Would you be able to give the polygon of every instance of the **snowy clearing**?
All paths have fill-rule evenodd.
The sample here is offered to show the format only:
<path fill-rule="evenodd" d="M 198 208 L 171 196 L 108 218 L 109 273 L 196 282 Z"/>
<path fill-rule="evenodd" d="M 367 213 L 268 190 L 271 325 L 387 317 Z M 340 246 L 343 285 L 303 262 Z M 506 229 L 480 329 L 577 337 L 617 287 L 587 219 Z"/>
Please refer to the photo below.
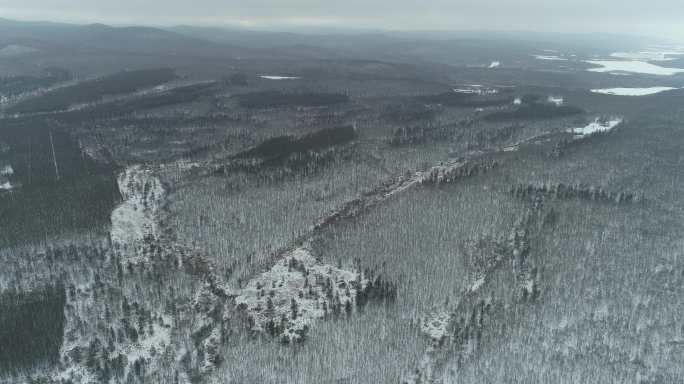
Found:
<path fill-rule="evenodd" d="M 246 311 L 251 318 L 253 331 L 259 332 L 268 331 L 273 334 L 278 334 L 287 341 L 301 340 L 314 320 L 333 314 L 350 311 L 354 306 L 357 296 L 368 285 L 368 281 L 359 273 L 338 268 L 318 262 L 307 249 L 297 248 L 275 264 L 271 269 L 252 279 L 236 298 L 236 305 Z"/>
<path fill-rule="evenodd" d="M 597 119 L 593 122 L 589 124 L 584 127 L 578 128 L 572 128 L 568 130 L 569 133 L 573 133 L 575 135 L 575 139 L 582 139 L 598 133 L 608 132 L 624 121 L 619 118 L 603 121 L 601 119 Z"/>
<path fill-rule="evenodd" d="M 141 244 L 145 237 L 149 235 L 156 236 L 158 232 L 156 217 L 164 195 L 164 190 L 159 179 L 153 176 L 151 170 L 144 169 L 140 166 L 131 166 L 120 174 L 117 180 L 120 192 L 124 200 L 119 206 L 114 209 L 111 215 L 111 237 L 112 243 L 124 248 L 133 248 Z"/>
<path fill-rule="evenodd" d="M 488 68 L 495 68 L 499 67 L 501 63 L 498 61 L 495 61 L 491 62 L 491 63 Z"/>
<path fill-rule="evenodd" d="M 646 88 L 618 88 L 596 89 L 592 89 L 591 92 L 601 94 L 621 96 L 642 96 L 651 95 L 667 91 L 674 90 L 680 88 L 668 87 L 648 87 Z"/>
<path fill-rule="evenodd" d="M 434 342 L 439 342 L 446 337 L 451 316 L 448 312 L 443 311 L 441 312 L 433 313 L 424 318 L 421 324 L 421 331 L 425 334 Z"/>
<path fill-rule="evenodd" d="M 299 77 L 287 76 L 267 75 L 259 75 L 260 78 L 270 80 L 296 80 L 301 78 Z"/>
<path fill-rule="evenodd" d="M 684 73 L 684 69 L 676 68 L 668 68 L 641 61 L 628 61 L 606 60 L 591 60 L 585 62 L 600 66 L 600 68 L 589 68 L 588 71 L 601 73 L 622 72 L 636 73 L 657 75 L 664 76 L 671 76 L 680 73 Z"/>

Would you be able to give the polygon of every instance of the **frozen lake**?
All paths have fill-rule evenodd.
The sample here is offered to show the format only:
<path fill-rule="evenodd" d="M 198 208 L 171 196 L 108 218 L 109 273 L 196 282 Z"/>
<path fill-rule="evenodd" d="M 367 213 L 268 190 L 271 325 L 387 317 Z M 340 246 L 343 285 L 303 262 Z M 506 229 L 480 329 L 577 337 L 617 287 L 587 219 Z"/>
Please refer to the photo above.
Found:
<path fill-rule="evenodd" d="M 300 79 L 300 77 L 285 76 L 271 75 L 260 75 L 259 77 L 263 79 L 272 80 L 293 80 Z"/>
<path fill-rule="evenodd" d="M 671 56 L 677 56 L 684 55 L 684 53 L 680 51 L 666 50 L 665 51 L 659 50 L 645 50 L 647 51 L 631 52 L 616 52 L 611 54 L 611 57 L 618 59 L 636 60 L 645 61 L 670 61 L 676 59 Z"/>
<path fill-rule="evenodd" d="M 539 60 L 554 61 L 567 61 L 568 59 L 562 57 L 551 55 L 534 55 L 532 56 Z"/>
<path fill-rule="evenodd" d="M 676 89 L 679 88 L 667 87 L 648 87 L 646 88 L 619 88 L 597 89 L 592 89 L 591 92 L 595 93 L 611 95 L 624 96 L 643 96 L 655 94 Z"/>
<path fill-rule="evenodd" d="M 591 60 L 585 62 L 600 66 L 600 68 L 591 68 L 587 71 L 604 73 L 619 72 L 623 72 L 670 76 L 680 73 L 684 73 L 684 69 L 663 67 L 646 62 L 628 60 L 630 61 L 614 60 Z"/>

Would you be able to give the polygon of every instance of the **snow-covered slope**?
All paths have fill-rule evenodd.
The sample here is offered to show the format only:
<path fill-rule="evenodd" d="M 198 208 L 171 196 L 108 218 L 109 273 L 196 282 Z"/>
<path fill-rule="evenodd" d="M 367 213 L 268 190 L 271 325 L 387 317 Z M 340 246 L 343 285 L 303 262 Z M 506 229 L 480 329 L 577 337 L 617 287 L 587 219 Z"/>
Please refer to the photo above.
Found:
<path fill-rule="evenodd" d="M 115 247 L 132 250 L 138 248 L 142 243 L 146 236 L 158 237 L 159 231 L 157 217 L 165 192 L 161 182 L 153 175 L 152 171 L 141 166 L 133 166 L 128 168 L 119 175 L 118 180 L 119 189 L 124 201 L 114 209 L 111 215 L 111 239 Z"/>

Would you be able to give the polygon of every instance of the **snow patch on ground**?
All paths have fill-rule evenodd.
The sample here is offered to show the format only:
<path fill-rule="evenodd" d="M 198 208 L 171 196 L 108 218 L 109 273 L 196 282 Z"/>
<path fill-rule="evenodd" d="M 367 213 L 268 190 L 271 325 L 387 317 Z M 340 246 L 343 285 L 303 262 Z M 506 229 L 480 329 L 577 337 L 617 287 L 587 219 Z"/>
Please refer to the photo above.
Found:
<path fill-rule="evenodd" d="M 260 78 L 270 80 L 296 80 L 301 78 L 299 77 L 287 76 L 267 75 L 259 75 Z"/>
<path fill-rule="evenodd" d="M 8 191 L 14 189 L 15 186 L 11 184 L 9 180 L 8 181 L 8 177 L 13 175 L 14 171 L 11 165 L 5 165 L 1 167 L 0 168 L 0 190 L 3 190 Z"/>
<path fill-rule="evenodd" d="M 12 176 L 14 173 L 14 171 L 11 165 L 6 165 L 1 168 L 0 169 L 0 176 Z"/>
<path fill-rule="evenodd" d="M 9 191 L 17 187 L 11 183 L 11 182 L 7 179 L 15 173 L 11 165 L 5 165 L 0 168 L 0 191 Z"/>
<path fill-rule="evenodd" d="M 451 316 L 448 312 L 442 311 L 441 312 L 433 313 L 429 315 L 424 319 L 421 324 L 421 331 L 426 335 L 434 342 L 438 343 L 446 337 Z"/>
<path fill-rule="evenodd" d="M 589 68 L 587 71 L 604 73 L 621 72 L 648 74 L 666 76 L 671 76 L 680 73 L 684 73 L 684 69 L 676 68 L 668 68 L 641 61 L 602 60 L 588 60 L 587 63 L 601 66 L 598 68 Z"/>
<path fill-rule="evenodd" d="M 171 330 L 172 319 L 166 315 L 162 315 L 164 326 L 155 322 L 152 326 L 153 334 L 145 333 L 146 337 L 140 339 L 135 343 L 131 343 L 117 346 L 117 352 L 122 355 L 126 356 L 129 363 L 126 367 L 124 377 L 128 376 L 132 365 L 135 361 L 140 359 L 149 362 L 154 360 L 156 355 L 158 355 L 165 351 L 166 347 L 170 345 L 171 341 L 170 328 Z"/>
<path fill-rule="evenodd" d="M 484 276 L 475 280 L 472 284 L 469 289 L 470 292 L 476 292 L 484 285 L 486 281 Z"/>
<path fill-rule="evenodd" d="M 253 331 L 261 332 L 265 331 L 279 335 L 286 341 L 294 341 L 301 340 L 314 320 L 326 317 L 330 314 L 349 312 L 354 306 L 357 295 L 367 287 L 368 281 L 359 273 L 338 268 L 318 262 L 306 248 L 296 248 L 276 263 L 271 269 L 252 279 L 235 299 L 237 307 L 246 311 L 249 316 Z"/>
<path fill-rule="evenodd" d="M 156 218 L 165 193 L 164 189 L 159 179 L 154 176 L 151 170 L 138 166 L 131 166 L 119 175 L 118 180 L 119 189 L 124 201 L 114 209 L 111 215 L 112 226 L 110 234 L 112 243 L 121 248 L 135 249 L 141 245 L 146 236 L 158 237 L 159 230 Z"/>
<path fill-rule="evenodd" d="M 569 133 L 573 133 L 575 135 L 575 139 L 581 139 L 586 138 L 592 135 L 599 133 L 608 132 L 624 121 L 620 118 L 615 118 L 610 120 L 605 120 L 597 119 L 593 122 L 583 127 L 577 128 L 572 128 L 568 130 Z"/>
<path fill-rule="evenodd" d="M 591 92 L 595 93 L 611 95 L 622 96 L 643 96 L 650 95 L 672 90 L 678 89 L 680 88 L 668 87 L 650 87 L 646 88 L 619 88 L 597 89 L 592 89 Z"/>
<path fill-rule="evenodd" d="M 492 95 L 500 92 L 496 89 L 485 87 L 481 85 L 466 85 L 452 90 L 456 93 L 468 94 L 483 95 Z"/>
<path fill-rule="evenodd" d="M 15 187 L 8 181 L 4 181 L 0 180 L 0 190 L 4 190 L 8 191 L 13 189 Z"/>
<path fill-rule="evenodd" d="M 564 98 L 562 97 L 550 96 L 547 98 L 547 102 L 551 104 L 553 104 L 557 106 L 562 106 L 564 103 Z"/>
<path fill-rule="evenodd" d="M 91 372 L 84 366 L 80 364 L 69 365 L 66 369 L 60 371 L 52 376 L 52 380 L 60 383 L 64 382 L 68 382 L 84 384 L 95 384 L 99 382 L 96 376 Z"/>
<path fill-rule="evenodd" d="M 491 69 L 493 68 L 497 68 L 501 66 L 499 65 L 502 64 L 498 61 L 495 61 L 491 62 L 489 66 L 487 67 Z"/>

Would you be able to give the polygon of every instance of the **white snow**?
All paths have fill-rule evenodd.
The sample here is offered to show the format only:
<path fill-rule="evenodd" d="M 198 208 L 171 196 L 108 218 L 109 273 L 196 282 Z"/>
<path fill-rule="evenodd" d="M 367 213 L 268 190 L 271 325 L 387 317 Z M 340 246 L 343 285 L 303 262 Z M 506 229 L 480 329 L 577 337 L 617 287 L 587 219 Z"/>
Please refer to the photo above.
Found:
<path fill-rule="evenodd" d="M 447 334 L 448 330 L 448 326 L 450 319 L 450 314 L 447 312 L 438 312 L 431 314 L 424 319 L 421 324 L 421 331 L 429 337 L 430 337 L 433 342 L 438 342 L 442 340 Z"/>
<path fill-rule="evenodd" d="M 470 292 L 476 292 L 485 283 L 485 277 L 480 277 L 474 281 L 469 289 Z"/>
<path fill-rule="evenodd" d="M 300 79 L 300 77 L 285 76 L 271 75 L 259 75 L 260 78 L 270 80 L 293 80 Z"/>
<path fill-rule="evenodd" d="M 623 120 L 619 118 L 615 118 L 610 120 L 604 121 L 597 119 L 593 122 L 589 124 L 584 127 L 578 128 L 572 128 L 568 130 L 569 133 L 573 133 L 575 135 L 575 139 L 580 139 L 588 137 L 597 133 L 606 132 L 610 131 L 622 122 Z"/>
<path fill-rule="evenodd" d="M 564 103 L 564 98 L 562 97 L 550 96 L 547 98 L 547 102 L 551 104 L 553 104 L 557 106 L 562 106 Z"/>
<path fill-rule="evenodd" d="M 125 377 L 129 374 L 131 365 L 135 363 L 136 360 L 141 359 L 148 361 L 154 358 L 152 351 L 154 349 L 156 354 L 162 353 L 166 347 L 170 345 L 171 340 L 170 335 L 170 327 L 162 326 L 155 322 L 152 326 L 153 330 L 153 335 L 147 333 L 145 338 L 140 339 L 135 343 L 131 343 L 124 345 L 118 345 L 117 350 L 118 354 L 125 355 L 129 364 L 126 365 L 124 376 Z M 169 316 L 163 315 L 163 321 L 165 325 L 170 325 L 172 321 Z"/>
<path fill-rule="evenodd" d="M 568 59 L 557 56 L 549 55 L 534 55 L 532 56 L 539 60 L 554 61 L 568 61 L 566 60 Z"/>
<path fill-rule="evenodd" d="M 618 88 L 596 89 L 592 89 L 591 92 L 595 93 L 611 95 L 624 96 L 641 96 L 650 95 L 672 90 L 678 89 L 680 88 L 668 87 L 649 87 L 645 88 Z"/>
<path fill-rule="evenodd" d="M 333 313 L 333 308 L 336 304 L 344 312 L 346 306 L 354 305 L 357 294 L 367 286 L 368 281 L 359 273 L 338 268 L 318 262 L 306 248 L 297 248 L 289 253 L 269 270 L 252 279 L 236 298 L 238 308 L 243 307 L 253 320 L 253 331 L 266 331 L 270 322 L 279 327 L 283 318 L 287 319 L 281 334 L 291 340 L 298 340 L 306 329 L 310 327 L 314 320 Z M 293 300 L 296 304 L 296 316 L 293 316 L 292 305 Z"/>
<path fill-rule="evenodd" d="M 112 243 L 121 247 L 135 248 L 140 245 L 147 235 L 157 236 L 159 231 L 156 219 L 160 205 L 165 193 L 160 181 L 152 175 L 152 171 L 138 166 L 133 166 L 128 168 L 118 176 L 119 189 L 124 201 L 114 209 L 111 215 L 112 228 L 110 232 Z"/>
<path fill-rule="evenodd" d="M 75 364 L 69 366 L 53 375 L 52 379 L 57 382 L 70 382 L 84 384 L 95 384 L 99 381 L 96 376 L 92 373 L 84 366 L 80 364 Z"/>
<path fill-rule="evenodd" d="M 465 85 L 464 87 L 452 89 L 456 93 L 470 94 L 483 95 L 491 95 L 496 94 L 499 92 L 497 89 L 489 88 L 479 85 Z"/>
<path fill-rule="evenodd" d="M 670 76 L 680 73 L 684 73 L 684 69 L 676 68 L 669 68 L 663 67 L 646 62 L 640 61 L 602 60 L 589 60 L 588 63 L 600 66 L 600 68 L 589 68 L 587 71 L 604 73 L 607 72 L 613 74 L 610 72 L 623 72 L 647 74 L 666 76 Z"/>
<path fill-rule="evenodd" d="M 491 62 L 491 63 L 488 68 L 490 68 L 490 69 L 499 67 L 501 63 L 498 61 L 495 61 Z"/>
<path fill-rule="evenodd" d="M 514 105 L 521 105 L 522 103 L 522 99 L 518 97 L 519 98 L 515 98 L 513 102 Z"/>
<path fill-rule="evenodd" d="M 0 168 L 0 176 L 10 176 L 14 174 L 14 171 L 11 165 L 5 165 L 4 167 Z"/>
<path fill-rule="evenodd" d="M 14 171 L 11 165 L 6 165 L 0 168 L 0 190 L 4 190 L 8 191 L 14 189 L 15 186 L 11 184 L 9 180 L 6 178 L 14 174 Z"/>
<path fill-rule="evenodd" d="M 456 88 L 452 90 L 456 93 L 473 94 L 479 94 L 479 90 L 473 89 L 460 88 Z"/>

